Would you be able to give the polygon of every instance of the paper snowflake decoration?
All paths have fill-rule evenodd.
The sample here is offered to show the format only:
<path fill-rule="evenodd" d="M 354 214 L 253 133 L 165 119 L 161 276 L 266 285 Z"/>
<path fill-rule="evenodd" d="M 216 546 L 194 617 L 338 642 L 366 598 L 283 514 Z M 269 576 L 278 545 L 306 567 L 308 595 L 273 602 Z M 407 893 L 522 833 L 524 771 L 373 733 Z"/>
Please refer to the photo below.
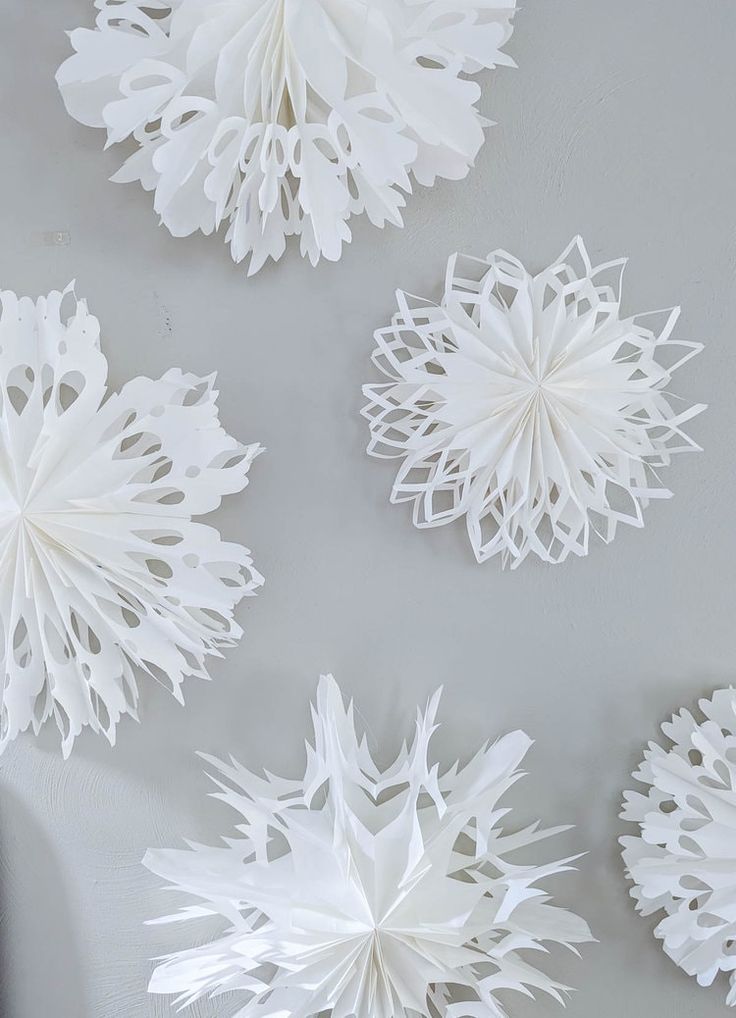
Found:
<path fill-rule="evenodd" d="M 56 77 L 69 113 L 83 124 L 107 129 L 108 145 L 130 139 L 138 146 L 112 180 L 138 182 L 155 193 L 154 208 L 174 236 L 214 232 L 225 221 L 233 260 L 239 262 L 250 255 L 249 275 L 257 271 L 268 258 L 280 259 L 289 236 L 299 235 L 302 253 L 315 264 L 321 256 L 336 261 L 351 236 L 348 219 L 364 212 L 375 225 L 402 224 L 401 210 L 414 179 L 428 186 L 438 177 L 461 179 L 467 174 L 483 141 L 484 120 L 476 109 L 481 87 L 470 76 L 483 69 L 514 62 L 501 51 L 510 36 L 516 0 L 327 0 L 96 0 L 97 30 L 78 29 L 70 34 L 75 53 L 61 67 Z"/>
<path fill-rule="evenodd" d="M 571 554 L 587 555 L 591 530 L 609 543 L 619 522 L 643 526 L 642 512 L 651 498 L 670 497 L 656 474 L 678 452 L 699 447 L 681 430 L 684 423 L 704 409 L 701 405 L 677 411 L 667 390 L 673 372 L 703 347 L 670 338 L 680 309 L 621 318 L 620 289 L 625 259 L 593 268 L 582 240 L 577 237 L 554 264 L 534 277 L 506 251 L 492 252 L 486 260 L 457 255 L 449 259 L 443 298 L 439 306 L 398 292 L 398 309 L 389 328 L 377 331 L 373 362 L 390 382 L 363 387 L 370 404 L 362 411 L 370 423 L 369 455 L 401 459 L 390 501 L 413 503 L 413 522 L 418 527 L 436 527 L 463 517 L 478 562 L 500 555 L 504 565 L 519 566 L 530 553 L 556 564 Z M 660 323 L 655 332 L 644 324 L 649 318 Z"/>
<path fill-rule="evenodd" d="M 106 393 L 107 363 L 99 347 L 99 323 L 68 290 L 32 301 L 7 291 L 0 293 L 0 649 L 3 673 L 0 689 L 0 750 L 29 726 L 36 732 L 52 716 L 60 730 L 65 757 L 85 724 L 114 742 L 116 725 L 122 714 L 136 715 L 137 691 L 136 671 L 148 673 L 182 701 L 181 684 L 187 674 L 208 678 L 205 657 L 235 643 L 242 631 L 233 618 L 234 605 L 262 583 L 246 548 L 222 541 L 216 530 L 191 520 L 216 508 L 225 494 L 241 490 L 258 445 L 241 446 L 219 426 L 213 377 L 202 379 L 174 368 L 158 380 L 135 378 L 114 395 Z M 64 321 L 64 300 L 71 302 L 73 315 Z"/>
<path fill-rule="evenodd" d="M 549 876 L 569 869 L 572 860 L 530 866 L 511 861 L 515 852 L 566 828 L 541 831 L 537 823 L 514 834 L 504 829 L 507 812 L 498 802 L 520 776 L 519 767 L 531 741 L 519 731 L 481 749 L 463 769 L 456 765 L 442 775 L 427 757 L 440 695 L 433 696 L 425 716 L 418 714 L 414 741 L 384 773 L 375 765 L 365 740 L 356 736 L 352 705 L 346 709 L 333 678 L 322 678 L 313 715 L 315 743 L 307 748 L 306 772 L 300 781 L 255 776 L 240 765 L 206 758 L 220 773 L 217 796 L 240 814 L 239 835 L 216 849 L 194 844 L 190 850 L 148 852 L 145 865 L 198 902 L 159 922 L 218 918 L 224 927 L 221 938 L 169 956 L 154 972 L 150 992 L 176 995 L 181 1006 L 234 989 L 243 995 L 233 1018 L 283 1015 L 304 1018 L 397 1018 L 411 1015 L 448 1018 L 460 1014 L 450 995 L 459 988 L 471 1003 L 462 1005 L 462 1015 L 504 1016 L 496 995 L 498 990 L 544 991 L 560 1001 L 567 988 L 533 966 L 527 956 L 556 942 L 569 948 L 591 939 L 587 924 L 577 916 L 549 903 L 549 896 L 536 885 Z"/>
<path fill-rule="evenodd" d="M 729 1005 L 736 1006 L 736 691 L 726 688 L 699 702 L 703 721 L 683 709 L 661 728 L 671 745 L 666 749 L 652 742 L 633 777 L 647 787 L 645 792 L 625 792 L 622 819 L 638 824 L 639 835 L 621 838 L 626 871 L 634 885 L 631 893 L 642 916 L 664 915 L 654 931 L 668 956 L 701 986 L 710 986 L 720 972 L 730 973 Z"/>

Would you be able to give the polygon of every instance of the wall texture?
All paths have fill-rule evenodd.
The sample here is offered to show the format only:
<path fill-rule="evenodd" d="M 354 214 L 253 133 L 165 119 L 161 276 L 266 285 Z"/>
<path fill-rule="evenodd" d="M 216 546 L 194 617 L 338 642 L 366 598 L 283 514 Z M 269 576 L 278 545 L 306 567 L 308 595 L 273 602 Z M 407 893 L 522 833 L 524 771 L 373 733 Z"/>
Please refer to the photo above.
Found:
<path fill-rule="evenodd" d="M 32 4 L 0 0 L 3 30 L 0 66 L 0 286 L 35 295 L 75 280 L 100 319 L 114 387 L 136 373 L 157 376 L 171 365 L 220 375 L 222 419 L 232 434 L 265 444 L 246 494 L 229 498 L 215 520 L 225 535 L 249 544 L 268 582 L 239 614 L 248 632 L 241 645 L 213 667 L 213 683 L 189 682 L 185 709 L 150 683 L 142 689 L 142 724 L 122 723 L 116 750 L 86 735 L 63 764 L 52 732 L 19 739 L 0 761 L 0 914 L 3 942 L 0 1012 L 12 1018 L 148 1018 L 172 1013 L 167 1001 L 146 996 L 151 957 L 186 940 L 186 932 L 142 926 L 171 903 L 138 863 L 148 846 L 174 846 L 182 835 L 211 841 L 231 823 L 227 810 L 212 801 L 194 751 L 232 752 L 250 766 L 290 772 L 301 762 L 308 703 L 320 671 L 332 670 L 358 704 L 373 743 L 385 760 L 411 724 L 415 704 L 444 683 L 443 719 L 435 746 L 448 762 L 490 736 L 522 726 L 535 738 L 528 777 L 517 790 L 522 812 L 575 824 L 557 850 L 588 849 L 578 874 L 559 880 L 555 890 L 588 918 L 600 943 L 559 961 L 561 976 L 580 988 L 569 1004 L 569 1018 L 721 1015 L 726 987 L 700 990 L 666 959 L 628 898 L 617 848 L 619 799 L 643 745 L 672 710 L 735 678 L 735 588 L 736 262 L 735 3 L 726 0 L 524 0 L 510 49 L 520 68 L 488 76 L 482 111 L 497 122 L 470 178 L 415 194 L 402 232 L 358 223 L 342 262 L 313 269 L 295 254 L 249 281 L 216 240 L 174 240 L 159 227 L 142 190 L 107 183 L 120 155 L 65 115 L 53 72 L 69 50 L 64 30 L 92 20 L 90 0 Z M 682 303 L 679 335 L 705 341 L 708 350 L 680 373 L 679 392 L 712 408 L 691 427 L 706 453 L 680 458 L 667 474 L 676 498 L 650 507 L 645 530 L 622 530 L 612 547 L 594 546 L 588 558 L 549 568 L 530 561 L 514 575 L 474 563 L 461 525 L 426 533 L 412 529 L 406 509 L 387 504 L 392 468 L 365 457 L 360 385 L 371 378 L 372 331 L 392 313 L 394 288 L 437 297 L 446 256 L 455 249 L 481 254 L 501 245 L 541 268 L 579 231 L 600 260 L 630 255 L 624 302 L 630 312 Z M 512 1000 L 516 1018 L 557 1013 L 554 1004 Z M 230 1013 L 204 1003 L 190 1012 L 197 1018 Z"/>

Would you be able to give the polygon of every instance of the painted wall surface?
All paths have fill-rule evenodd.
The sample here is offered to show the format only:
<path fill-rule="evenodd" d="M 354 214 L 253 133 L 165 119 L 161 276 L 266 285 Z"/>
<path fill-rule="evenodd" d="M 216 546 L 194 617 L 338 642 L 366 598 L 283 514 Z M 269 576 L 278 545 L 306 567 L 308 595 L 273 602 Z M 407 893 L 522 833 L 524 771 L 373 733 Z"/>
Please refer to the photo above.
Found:
<path fill-rule="evenodd" d="M 556 850 L 587 849 L 579 874 L 558 880 L 554 889 L 589 920 L 600 943 L 585 950 L 583 963 L 565 953 L 555 970 L 579 989 L 569 1004 L 568 1018 L 716 1017 L 724 1012 L 725 984 L 702 991 L 667 960 L 629 900 L 616 843 L 620 794 L 645 744 L 672 710 L 736 678 L 736 450 L 736 199 L 736 3 L 724 0 L 524 0 L 509 49 L 520 67 L 486 76 L 482 112 L 497 122 L 468 180 L 419 190 L 409 203 L 404 231 L 354 222 L 354 240 L 341 262 L 313 269 L 295 254 L 249 280 L 215 239 L 174 240 L 160 227 L 142 190 L 108 183 L 122 154 L 102 151 L 103 137 L 67 118 L 53 79 L 69 48 L 63 31 L 93 20 L 89 0 L 0 1 L 0 286 L 36 296 L 72 280 L 101 320 L 113 387 L 138 373 L 157 376 L 172 365 L 220 376 L 222 420 L 231 434 L 266 445 L 245 495 L 230 497 L 212 522 L 252 548 L 267 585 L 238 614 L 247 631 L 242 644 L 213 666 L 213 683 L 189 682 L 184 709 L 153 684 L 143 684 L 140 724 L 122 723 L 116 749 L 86 734 L 64 764 L 53 732 L 19 739 L 0 761 L 0 914 L 3 944 L 0 1013 L 12 1018 L 150 1018 L 173 1013 L 167 1001 L 146 996 L 151 957 L 187 943 L 187 931 L 142 925 L 173 904 L 139 863 L 147 846 L 175 846 L 184 835 L 205 842 L 231 830 L 228 811 L 212 800 L 194 750 L 237 755 L 246 765 L 291 773 L 301 763 L 310 701 L 319 672 L 331 670 L 357 702 L 372 744 L 385 762 L 412 724 L 415 705 L 444 683 L 443 719 L 435 746 L 448 762 L 490 737 L 521 726 L 535 738 L 528 778 L 515 790 L 521 813 L 576 825 Z M 630 312 L 683 304 L 679 335 L 706 342 L 707 351 L 680 372 L 677 391 L 712 408 L 690 427 L 706 452 L 678 459 L 666 477 L 675 499 L 651 505 L 644 530 L 624 529 L 609 548 L 595 544 L 588 558 L 550 568 L 530 560 L 514 575 L 473 561 L 462 525 L 422 533 L 411 527 L 408 509 L 387 504 L 392 467 L 366 458 L 360 386 L 371 377 L 372 332 L 392 314 L 395 287 L 437 298 L 448 253 L 481 254 L 501 245 L 540 269 L 578 232 L 601 261 L 629 254 L 624 307 Z M 512 999 L 516 1018 L 558 1013 L 555 1004 Z M 228 1008 L 204 1003 L 191 1010 L 196 1018 L 228 1015 Z"/>

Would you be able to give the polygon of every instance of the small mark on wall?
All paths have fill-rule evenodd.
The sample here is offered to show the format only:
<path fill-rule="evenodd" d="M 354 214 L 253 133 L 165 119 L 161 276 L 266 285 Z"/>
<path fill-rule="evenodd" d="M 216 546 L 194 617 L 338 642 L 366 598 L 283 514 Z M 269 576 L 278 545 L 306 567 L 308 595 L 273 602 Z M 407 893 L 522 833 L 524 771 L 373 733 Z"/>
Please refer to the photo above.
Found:
<path fill-rule="evenodd" d="M 53 247 L 69 247 L 71 244 L 71 233 L 66 230 L 53 230 L 40 233 L 40 241 L 44 246 Z"/>
<path fill-rule="evenodd" d="M 160 298 L 158 292 L 154 289 L 152 296 L 158 311 L 160 324 L 159 329 L 159 334 L 162 339 L 170 339 L 173 333 L 172 315 L 168 308 Z"/>

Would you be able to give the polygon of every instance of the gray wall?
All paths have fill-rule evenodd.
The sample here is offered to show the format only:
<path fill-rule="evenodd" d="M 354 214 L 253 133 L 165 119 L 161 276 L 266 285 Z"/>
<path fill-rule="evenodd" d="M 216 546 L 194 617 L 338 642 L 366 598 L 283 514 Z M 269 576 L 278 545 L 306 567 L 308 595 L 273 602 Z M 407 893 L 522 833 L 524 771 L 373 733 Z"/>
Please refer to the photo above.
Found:
<path fill-rule="evenodd" d="M 585 950 L 583 962 L 563 955 L 556 971 L 579 988 L 568 1008 L 569 1018 L 722 1014 L 726 986 L 701 991 L 666 959 L 628 899 L 616 843 L 620 794 L 643 747 L 671 711 L 734 679 L 736 339 L 736 62 L 736 3 L 723 0 L 525 0 L 510 48 L 520 69 L 499 71 L 484 91 L 483 112 L 498 122 L 468 180 L 421 191 L 409 202 L 404 231 L 354 223 L 354 241 L 339 264 L 312 268 L 295 254 L 249 281 L 216 239 L 175 240 L 159 227 L 142 190 L 107 183 L 121 156 L 66 116 L 52 76 L 69 49 L 64 31 L 91 18 L 89 0 L 1 1 L 0 286 L 36 295 L 75 280 L 100 320 L 114 387 L 135 374 L 159 375 L 171 365 L 220 374 L 222 420 L 232 434 L 266 445 L 245 495 L 231 497 L 213 520 L 227 536 L 249 544 L 268 583 L 240 613 L 247 637 L 213 669 L 214 683 L 189 682 L 184 709 L 151 683 L 142 689 L 142 724 L 122 723 L 116 749 L 86 734 L 64 764 L 52 732 L 19 738 L 0 761 L 0 861 L 4 1014 L 17 1018 L 142 1018 L 172 1013 L 166 1000 L 146 997 L 149 958 L 186 941 L 186 931 L 142 926 L 170 903 L 138 862 L 148 846 L 175 846 L 181 836 L 210 841 L 229 829 L 230 815 L 211 799 L 194 750 L 234 754 L 248 765 L 293 773 L 301 761 L 308 702 L 320 671 L 332 670 L 357 703 L 383 761 L 411 726 L 415 704 L 444 683 L 443 720 L 435 747 L 447 762 L 488 737 L 522 726 L 536 739 L 528 778 L 517 789 L 520 812 L 575 824 L 556 850 L 588 849 L 579 874 L 558 880 L 555 890 L 588 918 L 600 942 Z M 624 304 L 630 312 L 683 304 L 679 335 L 705 341 L 707 352 L 682 371 L 676 389 L 712 408 L 691 427 L 705 454 L 681 457 L 666 475 L 676 498 L 651 505 L 644 530 L 623 529 L 614 544 L 557 568 L 529 561 L 514 574 L 474 563 L 461 525 L 423 533 L 412 529 L 407 509 L 387 504 L 392 468 L 365 457 L 360 385 L 371 378 L 372 331 L 389 319 L 395 287 L 437 297 L 447 254 L 458 249 L 478 255 L 502 245 L 539 269 L 578 231 L 601 260 L 629 254 Z M 513 999 L 516 1017 L 558 1013 L 555 1005 Z M 190 1012 L 198 1018 L 231 1013 L 204 1003 Z M 54 231 L 69 233 L 68 247 L 49 241 Z"/>

